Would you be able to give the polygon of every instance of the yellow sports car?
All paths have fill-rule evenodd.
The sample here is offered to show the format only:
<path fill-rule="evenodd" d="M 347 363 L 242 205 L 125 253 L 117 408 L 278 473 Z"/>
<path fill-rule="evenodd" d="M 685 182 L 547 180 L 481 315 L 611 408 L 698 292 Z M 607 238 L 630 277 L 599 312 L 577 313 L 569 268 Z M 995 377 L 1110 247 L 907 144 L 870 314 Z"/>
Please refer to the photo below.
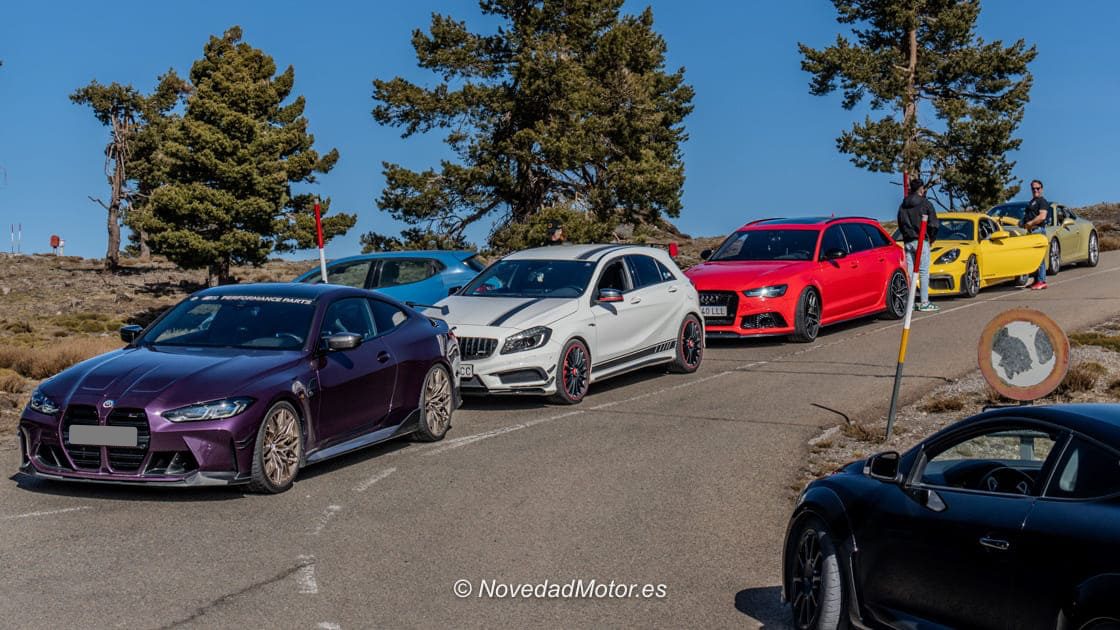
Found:
<path fill-rule="evenodd" d="M 985 214 L 966 212 L 938 213 L 940 224 L 936 239 L 930 251 L 931 260 L 929 294 L 934 295 L 962 295 L 973 298 L 982 288 L 1012 280 L 1025 280 L 1025 276 L 1035 273 L 1046 256 L 1048 248 L 1047 238 L 1039 234 L 1015 234 L 1006 230 Z"/>

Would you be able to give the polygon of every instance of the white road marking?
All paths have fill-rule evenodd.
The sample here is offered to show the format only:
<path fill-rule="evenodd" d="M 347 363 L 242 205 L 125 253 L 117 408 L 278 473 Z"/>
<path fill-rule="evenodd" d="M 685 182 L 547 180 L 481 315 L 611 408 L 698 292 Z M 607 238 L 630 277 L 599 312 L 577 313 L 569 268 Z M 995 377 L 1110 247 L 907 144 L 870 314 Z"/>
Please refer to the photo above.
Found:
<path fill-rule="evenodd" d="M 22 514 L 5 516 L 0 517 L 0 521 L 13 520 L 25 518 L 29 518 L 59 514 L 77 511 L 92 509 L 90 506 L 81 506 L 56 510 L 44 511 L 39 511 Z"/>
<path fill-rule="evenodd" d="M 342 510 L 342 506 L 333 504 L 328 506 L 320 517 L 318 522 L 311 534 L 314 535 L 319 535 L 333 517 Z"/>
<path fill-rule="evenodd" d="M 398 469 L 394 468 L 389 468 L 381 471 L 354 487 L 354 492 L 363 492 L 378 482 L 393 474 Z"/>
<path fill-rule="evenodd" d="M 298 592 L 302 594 L 314 594 L 318 593 L 318 586 L 315 575 L 315 560 L 314 556 L 308 555 L 301 555 L 299 558 L 301 565 L 295 576 L 298 586 Z"/>
<path fill-rule="evenodd" d="M 320 630 L 341 630 L 341 625 L 331 622 L 321 622 L 316 626 Z"/>
<path fill-rule="evenodd" d="M 477 434 L 454 439 L 446 441 L 440 446 L 425 453 L 428 456 L 439 454 L 451 450 L 487 439 L 547 422 L 586 413 L 582 411 L 573 411 L 554 416 L 550 416 L 508 426 Z"/>

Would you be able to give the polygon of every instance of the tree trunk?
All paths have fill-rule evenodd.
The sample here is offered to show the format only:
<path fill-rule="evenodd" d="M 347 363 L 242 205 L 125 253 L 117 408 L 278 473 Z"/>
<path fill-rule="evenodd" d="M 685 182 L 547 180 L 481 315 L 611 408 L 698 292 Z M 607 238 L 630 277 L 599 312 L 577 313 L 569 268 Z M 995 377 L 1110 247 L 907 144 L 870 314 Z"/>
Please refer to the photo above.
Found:
<path fill-rule="evenodd" d="M 916 15 L 913 27 L 908 32 L 908 47 L 907 90 L 904 111 L 903 124 L 905 136 L 902 156 L 903 170 L 915 175 L 920 174 L 920 158 L 916 156 L 917 126 L 916 118 L 918 101 L 917 82 L 916 76 L 918 47 L 917 42 L 917 20 L 919 19 Z"/>
<path fill-rule="evenodd" d="M 209 266 L 207 284 L 211 287 L 229 284 L 234 284 L 233 279 L 231 276 L 229 259 L 226 258 L 218 262 L 213 263 Z"/>
<path fill-rule="evenodd" d="M 151 253 L 148 241 L 148 236 L 145 230 L 141 229 L 138 232 L 139 254 L 140 260 L 145 262 L 149 261 L 151 257 Z"/>
<path fill-rule="evenodd" d="M 108 215 L 108 243 L 105 264 L 106 269 L 111 270 L 116 270 L 119 266 L 120 245 L 119 200 L 115 200 L 109 204 Z"/>

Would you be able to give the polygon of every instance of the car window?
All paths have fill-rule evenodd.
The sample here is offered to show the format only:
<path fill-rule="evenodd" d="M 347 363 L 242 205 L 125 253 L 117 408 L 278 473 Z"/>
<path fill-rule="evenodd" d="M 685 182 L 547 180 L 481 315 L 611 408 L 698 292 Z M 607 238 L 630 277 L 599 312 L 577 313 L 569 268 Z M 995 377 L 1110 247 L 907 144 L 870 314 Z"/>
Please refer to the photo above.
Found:
<path fill-rule="evenodd" d="M 989 239 L 991 235 L 996 231 L 993 223 L 989 219 L 981 218 L 978 225 L 979 231 L 979 240 L 983 241 Z"/>
<path fill-rule="evenodd" d="M 878 229 L 871 225 L 861 223 L 860 226 L 872 241 L 874 248 L 892 245 L 891 241 L 887 237 L 880 229 Z"/>
<path fill-rule="evenodd" d="M 658 267 L 658 263 L 652 257 L 641 255 L 628 255 L 626 259 L 633 274 L 635 284 L 635 288 L 641 288 L 658 284 L 664 281 L 661 271 Z"/>
<path fill-rule="evenodd" d="M 396 306 L 380 300 L 374 299 L 370 299 L 369 303 L 372 313 L 376 330 L 378 334 L 385 334 L 404 323 L 408 319 L 408 315 L 401 309 Z"/>
<path fill-rule="evenodd" d="M 677 276 L 667 267 L 659 261 L 655 261 L 657 265 L 663 281 L 673 281 L 677 279 Z"/>
<path fill-rule="evenodd" d="M 1063 206 L 1054 206 L 1055 210 L 1056 220 L 1058 224 L 1062 223 L 1066 218 L 1069 218 L 1069 214 Z"/>
<path fill-rule="evenodd" d="M 755 260 L 810 260 L 819 234 L 816 230 L 779 229 L 748 229 L 731 234 L 710 257 L 708 261 Z"/>
<path fill-rule="evenodd" d="M 1058 435 L 1031 427 L 1009 428 L 1005 426 L 995 428 L 941 445 L 927 455 L 927 462 L 918 477 L 921 483 L 934 486 L 1007 494 L 1032 494 L 1037 486 L 1045 462 L 1052 452 Z"/>
<path fill-rule="evenodd" d="M 320 334 L 321 337 L 344 333 L 353 333 L 362 335 L 365 340 L 377 335 L 377 331 L 372 318 L 368 302 L 365 298 L 354 297 L 340 299 L 329 306 L 324 316 Z"/>
<path fill-rule="evenodd" d="M 366 288 L 366 280 L 373 261 L 370 259 L 329 264 L 327 270 L 329 283 L 361 288 Z M 322 283 L 322 274 L 315 273 L 304 282 L 315 284 Z"/>
<path fill-rule="evenodd" d="M 192 296 L 178 305 L 147 332 L 142 341 L 157 345 L 198 347 L 229 347 L 275 349 L 295 349 L 302 346 L 310 329 L 315 308 L 311 300 L 287 296 L 227 295 Z"/>
<path fill-rule="evenodd" d="M 1120 455 L 1116 452 L 1076 435 L 1071 441 L 1057 467 L 1055 475 L 1045 495 L 1051 497 L 1081 499 L 1101 497 L 1120 493 Z"/>
<path fill-rule="evenodd" d="M 385 259 L 381 263 L 377 281 L 372 288 L 382 288 L 407 284 L 422 281 L 437 274 L 444 268 L 442 264 L 433 259 Z"/>
<path fill-rule="evenodd" d="M 874 248 L 875 246 L 870 237 L 862 228 L 858 223 L 845 223 L 840 226 L 850 247 L 851 253 L 866 251 Z"/>
<path fill-rule="evenodd" d="M 847 254 L 849 250 L 841 229 L 840 225 L 835 225 L 826 229 L 822 238 L 820 250 L 820 257 L 822 261 L 826 253 L 832 250 L 839 250 Z"/>
<path fill-rule="evenodd" d="M 596 288 L 596 292 L 605 289 L 614 289 L 624 292 L 630 290 L 630 280 L 624 262 L 623 258 L 618 258 L 607 264 L 603 271 Z"/>

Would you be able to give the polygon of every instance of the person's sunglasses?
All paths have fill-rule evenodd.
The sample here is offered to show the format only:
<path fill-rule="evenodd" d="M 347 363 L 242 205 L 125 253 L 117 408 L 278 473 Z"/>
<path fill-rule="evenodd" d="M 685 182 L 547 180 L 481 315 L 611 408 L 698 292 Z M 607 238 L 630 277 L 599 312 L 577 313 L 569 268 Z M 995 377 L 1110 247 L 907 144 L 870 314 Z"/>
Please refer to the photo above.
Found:
<path fill-rule="evenodd" d="M 1043 189 L 1040 187 L 1036 187 L 1032 186 L 1031 189 L 1037 191 Z"/>

